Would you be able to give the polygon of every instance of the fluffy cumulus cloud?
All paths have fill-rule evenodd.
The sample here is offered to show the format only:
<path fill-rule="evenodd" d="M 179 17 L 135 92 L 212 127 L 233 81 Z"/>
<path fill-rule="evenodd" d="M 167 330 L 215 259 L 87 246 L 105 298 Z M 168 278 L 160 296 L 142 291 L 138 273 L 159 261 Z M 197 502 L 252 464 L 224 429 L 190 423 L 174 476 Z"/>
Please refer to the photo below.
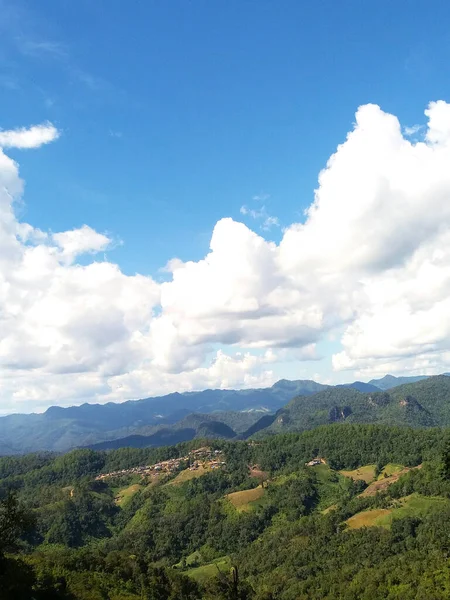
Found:
<path fill-rule="evenodd" d="M 18 220 L 14 210 L 24 191 L 17 164 L 0 147 L 0 409 L 2 413 L 35 409 L 40 410 L 53 403 L 66 404 L 94 401 L 120 400 L 181 389 L 186 390 L 208 387 L 257 386 L 271 384 L 274 378 L 271 367 L 275 357 L 271 351 L 256 353 L 242 352 L 238 347 L 226 352 L 215 347 L 190 345 L 181 332 L 167 335 L 166 315 L 161 312 L 161 286 L 150 277 L 124 275 L 118 266 L 106 260 L 104 254 L 112 245 L 110 237 L 87 226 L 63 232 L 44 232 Z M 0 132 L 1 147 L 32 148 L 58 138 L 59 133 L 51 124 L 39 127 Z M 179 338 L 180 347 L 177 352 L 172 346 L 174 336 Z M 80 256 L 99 254 L 88 260 L 78 261 Z"/>
<path fill-rule="evenodd" d="M 0 148 L 19 148 L 24 149 L 31 148 L 35 148 L 53 141 L 59 137 L 59 132 L 55 126 L 50 123 L 44 123 L 46 124 L 36 125 L 31 127 L 5 131 L 0 131 Z"/>
<path fill-rule="evenodd" d="M 160 284 L 149 277 L 125 275 L 102 255 L 112 244 L 110 237 L 87 226 L 67 232 L 45 233 L 17 220 L 13 205 L 23 194 L 17 164 L 0 149 L 0 400 L 4 412 L 86 401 L 118 400 L 171 391 L 218 387 L 251 387 L 271 384 L 276 379 L 276 361 L 317 359 L 316 343 L 328 336 L 338 336 L 342 348 L 331 358 L 335 371 L 350 370 L 360 377 L 402 371 L 433 373 L 450 369 L 450 104 L 435 101 L 425 111 L 428 122 L 418 141 L 405 137 L 398 119 L 371 104 L 357 110 L 355 125 L 320 173 L 318 188 L 303 221 L 285 229 L 280 244 L 271 243 L 241 223 L 225 217 L 213 229 L 208 255 L 196 263 L 172 259 L 165 268 L 171 273 L 170 281 Z M 34 148 L 57 138 L 59 133 L 50 123 L 25 130 L 0 131 L 0 147 Z M 78 263 L 80 255 L 96 255 L 89 260 Z"/>
<path fill-rule="evenodd" d="M 449 268 L 450 262 L 450 105 L 438 101 L 427 108 L 428 126 L 423 141 L 413 142 L 404 138 L 399 120 L 374 105 L 361 106 L 357 113 L 354 128 L 332 156 L 320 175 L 314 201 L 307 211 L 305 222 L 294 224 L 286 229 L 279 245 L 268 242 L 241 224 L 226 218 L 219 222 L 213 231 L 210 253 L 199 263 L 172 263 L 173 281 L 162 285 L 161 300 L 164 315 L 158 322 L 165 332 L 165 359 L 180 368 L 193 357 L 188 348 L 200 348 L 209 343 L 239 344 L 248 347 L 300 347 L 313 344 L 332 330 L 341 331 L 342 351 L 332 357 L 335 370 L 351 369 L 366 376 L 392 371 L 410 370 L 436 372 L 446 368 L 450 346 Z"/>

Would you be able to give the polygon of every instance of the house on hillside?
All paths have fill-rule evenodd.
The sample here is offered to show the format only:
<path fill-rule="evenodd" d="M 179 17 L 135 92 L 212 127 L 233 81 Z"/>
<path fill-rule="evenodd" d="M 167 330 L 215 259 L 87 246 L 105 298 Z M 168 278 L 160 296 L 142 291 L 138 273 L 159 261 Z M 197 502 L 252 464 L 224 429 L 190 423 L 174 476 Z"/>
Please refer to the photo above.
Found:
<path fill-rule="evenodd" d="M 322 464 L 324 462 L 323 459 L 319 458 L 316 458 L 304 464 L 307 466 L 314 466 Z"/>

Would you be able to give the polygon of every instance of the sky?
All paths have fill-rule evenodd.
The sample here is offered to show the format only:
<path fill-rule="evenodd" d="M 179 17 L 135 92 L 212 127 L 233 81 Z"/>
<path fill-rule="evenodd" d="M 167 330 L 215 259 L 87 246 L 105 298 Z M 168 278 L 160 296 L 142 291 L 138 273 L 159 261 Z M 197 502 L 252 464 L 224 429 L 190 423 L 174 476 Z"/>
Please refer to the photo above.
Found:
<path fill-rule="evenodd" d="M 43 411 L 49 406 L 128 400 L 176 391 L 269 386 L 281 378 L 337 383 L 392 374 L 434 374 L 450 370 L 450 11 L 449 2 L 412 0 L 408 3 L 347 1 L 185 0 L 160 1 L 82 0 L 0 0 L 0 413 Z"/>

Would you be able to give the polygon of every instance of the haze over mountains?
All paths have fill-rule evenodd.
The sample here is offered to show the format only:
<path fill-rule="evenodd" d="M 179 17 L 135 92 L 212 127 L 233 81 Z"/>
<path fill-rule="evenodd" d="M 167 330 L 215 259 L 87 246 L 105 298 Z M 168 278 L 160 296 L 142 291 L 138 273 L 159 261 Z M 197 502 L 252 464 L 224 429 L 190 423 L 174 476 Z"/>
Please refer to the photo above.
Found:
<path fill-rule="evenodd" d="M 353 422 L 384 422 L 422 426 L 450 424 L 450 417 L 442 403 L 450 402 L 450 380 L 443 376 L 430 378 L 424 376 L 402 377 L 387 375 L 381 379 L 335 386 L 328 386 L 309 380 L 290 381 L 282 379 L 269 388 L 248 390 L 208 390 L 180 394 L 175 393 L 164 396 L 120 403 L 90 404 L 66 408 L 54 406 L 42 414 L 15 414 L 0 418 L 0 454 L 14 454 L 45 450 L 63 452 L 78 446 L 101 448 L 128 446 L 138 447 L 167 445 L 199 437 L 248 437 L 263 430 L 267 433 L 308 429 L 317 425 L 342 420 Z M 398 401 L 407 398 L 404 410 L 398 408 Z M 397 387 L 398 393 L 385 393 Z"/>

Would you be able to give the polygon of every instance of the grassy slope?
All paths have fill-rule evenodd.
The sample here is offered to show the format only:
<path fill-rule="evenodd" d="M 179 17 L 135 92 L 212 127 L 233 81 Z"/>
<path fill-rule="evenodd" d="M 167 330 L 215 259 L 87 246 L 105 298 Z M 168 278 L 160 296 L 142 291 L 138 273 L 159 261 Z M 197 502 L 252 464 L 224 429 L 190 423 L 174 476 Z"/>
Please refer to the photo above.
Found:
<path fill-rule="evenodd" d="M 375 465 L 366 465 L 351 471 L 344 470 L 340 471 L 340 474 L 346 477 L 348 477 L 354 480 L 362 480 L 369 484 L 371 482 L 375 479 Z"/>
<path fill-rule="evenodd" d="M 124 488 L 120 489 L 115 497 L 115 501 L 118 506 L 124 506 L 132 497 L 136 492 L 140 490 L 143 486 L 137 483 L 136 483 Z"/>
<path fill-rule="evenodd" d="M 196 470 L 192 470 L 186 469 L 180 472 L 173 480 L 169 481 L 166 485 L 180 485 L 185 482 L 196 478 L 201 476 L 211 471 L 209 467 L 206 468 L 201 466 Z"/>
<path fill-rule="evenodd" d="M 392 468 L 386 470 L 386 477 L 382 473 L 377 480 L 372 482 L 360 495 L 363 497 L 368 496 L 373 496 L 380 492 L 384 491 L 391 485 L 397 481 L 400 477 L 412 469 L 407 467 L 403 467 L 400 465 L 391 465 Z M 393 473 L 389 476 L 387 476 L 387 473 L 391 471 Z M 421 464 L 420 466 L 414 468 L 421 468 Z"/>
<path fill-rule="evenodd" d="M 393 463 L 389 463 L 383 468 L 379 476 L 378 475 L 378 480 L 382 480 L 385 476 L 389 477 L 400 472 L 401 471 L 405 468 L 404 465 L 395 464 Z"/>
<path fill-rule="evenodd" d="M 206 581 L 211 578 L 217 576 L 219 572 L 223 572 L 227 573 L 231 567 L 231 562 L 230 557 L 226 556 L 209 563 L 201 566 L 186 570 L 184 574 L 201 583 Z"/>
<path fill-rule="evenodd" d="M 384 519 L 392 514 L 392 509 L 373 509 L 371 510 L 363 511 L 356 514 L 349 518 L 346 522 L 350 530 L 351 529 L 357 529 L 362 527 L 366 527 L 377 526 L 379 519 Z"/>
<path fill-rule="evenodd" d="M 251 510 L 252 507 L 251 504 L 256 501 L 261 499 L 263 497 L 265 490 L 259 486 L 252 489 L 235 492 L 227 495 L 226 497 L 231 504 L 240 512 Z"/>
<path fill-rule="evenodd" d="M 355 529 L 363 527 L 381 527 L 390 528 L 394 518 L 403 518 L 409 516 L 419 516 L 434 507 L 446 504 L 450 505 L 450 501 L 442 497 L 427 497 L 416 494 L 402 498 L 392 504 L 391 508 L 383 509 L 374 509 L 360 512 L 345 521 L 350 529 Z"/>

